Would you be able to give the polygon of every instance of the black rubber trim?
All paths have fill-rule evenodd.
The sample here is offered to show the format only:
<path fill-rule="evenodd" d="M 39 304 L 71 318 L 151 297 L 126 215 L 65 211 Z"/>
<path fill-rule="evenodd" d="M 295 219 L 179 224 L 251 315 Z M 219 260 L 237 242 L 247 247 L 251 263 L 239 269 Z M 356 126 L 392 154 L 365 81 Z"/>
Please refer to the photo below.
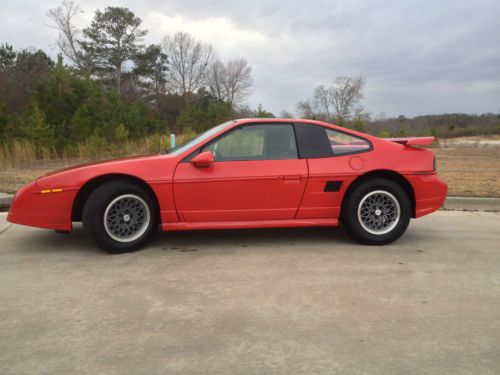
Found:
<path fill-rule="evenodd" d="M 342 184 L 342 181 L 327 181 L 325 185 L 324 192 L 337 192 L 339 191 Z"/>

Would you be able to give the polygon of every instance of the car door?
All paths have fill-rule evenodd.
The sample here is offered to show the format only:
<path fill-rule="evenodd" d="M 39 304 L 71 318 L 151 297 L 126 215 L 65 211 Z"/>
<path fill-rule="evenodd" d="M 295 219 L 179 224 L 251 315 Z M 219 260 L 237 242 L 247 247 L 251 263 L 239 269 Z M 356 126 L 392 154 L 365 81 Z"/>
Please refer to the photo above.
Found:
<path fill-rule="evenodd" d="M 230 130 L 201 148 L 199 152 L 212 151 L 215 161 L 208 167 L 197 167 L 187 159 L 178 165 L 174 175 L 174 198 L 177 211 L 182 221 L 197 222 L 238 221 L 293 219 L 303 196 L 307 180 L 308 169 L 306 160 L 298 158 L 296 141 L 292 124 L 278 123 L 258 123 L 243 125 Z"/>

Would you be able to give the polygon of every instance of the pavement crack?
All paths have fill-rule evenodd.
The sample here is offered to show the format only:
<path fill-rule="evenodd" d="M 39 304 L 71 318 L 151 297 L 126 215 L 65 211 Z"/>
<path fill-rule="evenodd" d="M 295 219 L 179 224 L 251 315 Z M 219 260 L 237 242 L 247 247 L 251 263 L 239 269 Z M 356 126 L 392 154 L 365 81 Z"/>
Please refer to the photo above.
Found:
<path fill-rule="evenodd" d="M 11 228 L 13 224 L 9 224 L 7 227 L 1 230 L 0 231 L 0 235 L 1 235 L 7 231 L 7 230 Z"/>

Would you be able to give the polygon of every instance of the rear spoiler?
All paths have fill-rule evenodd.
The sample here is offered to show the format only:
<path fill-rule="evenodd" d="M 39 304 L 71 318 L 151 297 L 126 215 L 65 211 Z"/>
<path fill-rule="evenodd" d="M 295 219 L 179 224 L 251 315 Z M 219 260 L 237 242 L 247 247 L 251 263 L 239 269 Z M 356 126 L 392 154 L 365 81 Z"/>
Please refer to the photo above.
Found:
<path fill-rule="evenodd" d="M 397 143 L 404 145 L 411 146 L 419 145 L 424 146 L 430 145 L 434 142 L 435 138 L 436 137 L 430 136 L 428 137 L 420 137 L 398 138 L 384 138 L 385 140 Z"/>

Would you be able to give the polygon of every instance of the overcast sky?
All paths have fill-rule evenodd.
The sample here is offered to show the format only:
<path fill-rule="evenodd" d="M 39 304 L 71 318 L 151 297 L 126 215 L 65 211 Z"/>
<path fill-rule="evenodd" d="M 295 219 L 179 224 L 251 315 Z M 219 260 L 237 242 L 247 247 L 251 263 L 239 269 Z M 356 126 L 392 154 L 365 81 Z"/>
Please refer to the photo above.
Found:
<path fill-rule="evenodd" d="M 224 1 L 184 0 L 92 1 L 76 1 L 85 12 L 78 20 L 79 27 L 88 25 L 96 9 L 103 9 L 107 6 L 124 6 L 129 8 L 143 20 L 143 27 L 149 30 L 146 42 L 158 43 L 165 34 L 186 31 L 203 41 L 212 44 L 223 58 L 245 57 L 253 67 L 253 91 L 247 102 L 254 108 L 261 102 L 264 107 L 277 115 L 283 110 L 295 111 L 297 102 L 311 96 L 315 86 L 330 81 L 339 75 L 363 76 L 367 83 L 363 105 L 367 111 L 377 114 L 384 112 L 389 116 L 455 112 L 468 113 L 500 112 L 500 0 L 451 0 L 379 1 L 375 0 L 299 1 Z M 47 26 L 46 11 L 61 4 L 58 0 L 24 0 L 10 1 L 0 0 L 0 43 L 7 42 L 17 49 L 31 47 L 42 48 L 54 56 L 58 53 L 55 45 L 56 32 Z"/>

